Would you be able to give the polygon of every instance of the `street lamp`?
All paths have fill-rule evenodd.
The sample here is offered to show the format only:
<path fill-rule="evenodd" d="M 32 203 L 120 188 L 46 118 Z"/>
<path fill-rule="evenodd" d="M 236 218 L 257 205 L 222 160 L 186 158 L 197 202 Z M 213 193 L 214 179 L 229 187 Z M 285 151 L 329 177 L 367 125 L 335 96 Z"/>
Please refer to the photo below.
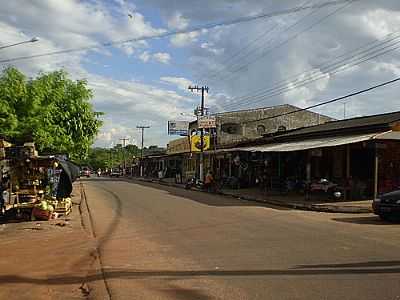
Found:
<path fill-rule="evenodd" d="M 25 41 L 19 42 L 17 43 L 4 46 L 0 46 L 0 49 L 2 49 L 15 46 L 22 44 L 29 43 L 33 43 L 39 41 L 39 38 L 37 37 L 33 37 L 32 39 Z"/>

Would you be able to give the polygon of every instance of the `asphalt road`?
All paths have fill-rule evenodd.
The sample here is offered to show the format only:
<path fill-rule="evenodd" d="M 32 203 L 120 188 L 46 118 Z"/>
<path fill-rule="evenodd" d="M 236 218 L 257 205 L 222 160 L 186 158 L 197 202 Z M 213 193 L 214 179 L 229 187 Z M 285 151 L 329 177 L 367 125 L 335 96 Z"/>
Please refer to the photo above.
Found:
<path fill-rule="evenodd" d="M 94 222 L 94 229 L 98 238 L 105 280 L 112 299 L 305 299 L 360 299 L 367 300 L 400 299 L 400 224 L 384 223 L 372 215 L 330 214 L 281 209 L 225 197 L 150 184 L 137 184 L 115 179 L 100 178 L 84 181 L 88 203 Z"/>

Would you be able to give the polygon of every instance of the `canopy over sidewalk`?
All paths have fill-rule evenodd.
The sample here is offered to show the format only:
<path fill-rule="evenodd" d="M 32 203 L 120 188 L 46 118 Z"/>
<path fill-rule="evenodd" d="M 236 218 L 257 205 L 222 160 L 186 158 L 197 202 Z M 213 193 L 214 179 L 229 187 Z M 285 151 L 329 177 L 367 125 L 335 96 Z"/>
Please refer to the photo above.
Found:
<path fill-rule="evenodd" d="M 263 145 L 252 146 L 244 147 L 240 147 L 225 149 L 216 150 L 215 152 L 219 153 L 224 152 L 238 151 L 257 152 L 285 152 L 305 150 L 309 149 L 331 147 L 343 145 L 356 143 L 365 141 L 380 140 L 400 140 L 400 132 L 391 130 L 386 132 L 382 132 L 365 134 L 350 135 L 340 136 L 331 136 L 312 139 L 308 139 L 299 141 L 294 141 L 279 143 L 271 143 Z"/>

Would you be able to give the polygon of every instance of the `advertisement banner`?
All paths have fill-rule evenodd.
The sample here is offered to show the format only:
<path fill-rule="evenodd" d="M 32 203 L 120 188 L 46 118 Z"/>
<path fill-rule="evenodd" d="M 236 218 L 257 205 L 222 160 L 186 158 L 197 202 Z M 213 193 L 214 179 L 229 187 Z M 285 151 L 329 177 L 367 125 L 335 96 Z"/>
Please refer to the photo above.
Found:
<path fill-rule="evenodd" d="M 187 121 L 168 121 L 168 135 L 176 135 L 187 136 L 188 134 L 189 122 Z"/>

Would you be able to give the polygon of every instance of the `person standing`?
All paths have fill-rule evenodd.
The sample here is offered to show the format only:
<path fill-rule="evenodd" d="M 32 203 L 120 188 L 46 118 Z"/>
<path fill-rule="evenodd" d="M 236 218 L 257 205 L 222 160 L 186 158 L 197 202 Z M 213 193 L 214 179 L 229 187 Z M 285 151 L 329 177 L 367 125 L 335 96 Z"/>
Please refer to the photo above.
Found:
<path fill-rule="evenodd" d="M 204 188 L 209 192 L 211 192 L 214 188 L 214 180 L 213 175 L 211 171 L 208 171 L 208 172 L 205 179 Z"/>

